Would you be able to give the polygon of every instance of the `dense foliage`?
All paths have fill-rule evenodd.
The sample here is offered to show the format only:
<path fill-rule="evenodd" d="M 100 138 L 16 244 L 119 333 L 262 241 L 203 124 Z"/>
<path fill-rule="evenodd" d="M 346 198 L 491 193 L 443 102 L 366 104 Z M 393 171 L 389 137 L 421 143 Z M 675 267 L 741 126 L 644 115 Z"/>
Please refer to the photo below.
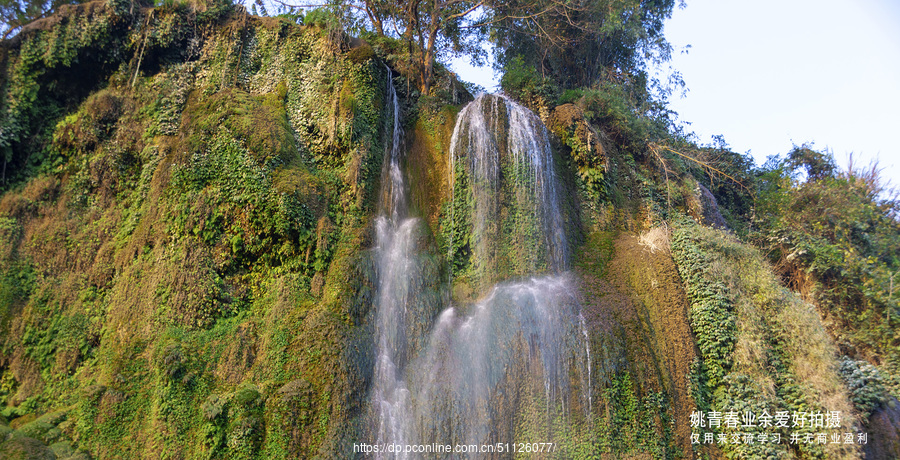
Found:
<path fill-rule="evenodd" d="M 838 337 L 838 345 L 850 356 L 868 359 L 895 371 L 900 363 L 900 338 L 895 330 L 900 309 L 900 297 L 897 292 L 900 269 L 900 220 L 900 201 L 884 185 L 876 163 L 862 168 L 851 164 L 845 169 L 838 168 L 830 152 L 817 152 L 806 146 L 794 148 L 784 159 L 775 158 L 763 167 L 759 175 L 759 197 L 754 214 L 755 241 L 768 251 L 769 257 L 787 284 L 820 307 L 827 321 L 844 332 Z M 896 395 L 897 382 L 892 384 Z"/>
<path fill-rule="evenodd" d="M 348 431 L 361 402 L 345 390 L 353 375 L 366 375 L 367 356 L 344 356 L 341 347 L 365 312 L 370 272 L 360 246 L 375 205 L 385 124 L 383 109 L 388 71 L 372 52 L 340 53 L 327 29 L 279 19 L 260 20 L 226 4 L 197 11 L 185 5 L 166 6 L 132 15 L 125 6 L 98 2 L 63 11 L 52 29 L 23 31 L 5 58 L 2 130 L 9 171 L 1 204 L 0 309 L 3 422 L 14 420 L 13 430 L 48 445 L 59 443 L 100 456 L 185 456 L 248 458 L 306 457 Z M 64 414 L 41 426 L 43 431 L 23 431 L 30 414 L 60 408 Z"/>
<path fill-rule="evenodd" d="M 512 0 L 495 2 L 492 6 L 492 20 L 498 25 L 495 37 L 499 66 L 505 66 L 517 59 L 564 89 L 585 88 L 605 80 L 621 80 L 645 74 L 648 58 L 665 61 L 669 58 L 670 48 L 663 35 L 663 25 L 675 6 L 675 0 L 630 0 L 626 1 L 586 0 L 571 2 L 561 2 L 550 0 Z"/>
<path fill-rule="evenodd" d="M 36 20 L 43 18 L 56 11 L 63 5 L 72 4 L 83 3 L 83 0 L 2 0 L 0 3 L 0 32 L 3 40 L 12 36 L 24 27 Z"/>

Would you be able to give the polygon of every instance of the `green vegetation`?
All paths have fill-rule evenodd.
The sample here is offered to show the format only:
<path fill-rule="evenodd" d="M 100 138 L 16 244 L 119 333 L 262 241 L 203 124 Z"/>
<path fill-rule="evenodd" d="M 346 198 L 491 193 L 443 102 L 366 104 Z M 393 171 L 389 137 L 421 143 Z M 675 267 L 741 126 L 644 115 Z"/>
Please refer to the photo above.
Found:
<path fill-rule="evenodd" d="M 900 229 L 898 200 L 883 188 L 876 164 L 861 168 L 851 164 L 847 170 L 840 170 L 829 153 L 820 153 L 803 146 L 794 148 L 784 159 L 774 159 L 761 170 L 759 204 L 753 218 L 758 230 L 752 235 L 757 244 L 766 249 L 785 283 L 819 306 L 826 321 L 843 331 L 838 345 L 852 352 L 851 357 L 882 365 L 894 373 L 900 360 L 900 339 L 895 329 L 900 306 L 894 278 L 900 270 L 900 257 L 896 251 Z M 894 395 L 898 396 L 897 384 L 892 377 L 890 385 Z"/>
<path fill-rule="evenodd" d="M 2 33 L 2 40 L 11 37 L 25 26 L 39 19 L 46 17 L 60 9 L 63 5 L 67 5 L 83 3 L 82 1 L 64 0 L 32 0 L 28 1 L 22 0 L 4 0 L 0 5 L 0 33 Z"/>
<path fill-rule="evenodd" d="M 5 177 L 2 205 L 2 282 L 0 292 L 2 336 L 2 396 L 11 419 L 63 407 L 70 422 L 59 425 L 64 441 L 101 458 L 112 455 L 258 458 L 311 455 L 336 436 L 346 436 L 360 405 L 344 389 L 351 376 L 365 374 L 366 358 L 344 356 L 341 345 L 367 309 L 365 293 L 347 283 L 376 200 L 384 132 L 385 70 L 377 58 L 336 54 L 328 34 L 284 21 L 252 18 L 238 11 L 165 6 L 132 16 L 112 5 L 95 4 L 62 11 L 59 27 L 22 32 L 4 64 L 4 155 L 12 173 Z M 47 445 L 57 442 L 22 428 L 16 430 Z M 65 85 L 79 85 L 85 93 L 70 92 Z"/>
<path fill-rule="evenodd" d="M 695 368 L 692 380 L 699 388 L 693 389 L 699 406 L 708 410 L 761 411 L 838 411 L 852 413 L 851 399 L 838 371 L 838 351 L 825 331 L 825 326 L 816 311 L 798 295 L 782 287 L 764 259 L 757 251 L 719 231 L 703 228 L 685 219 L 676 229 L 672 241 L 673 256 L 684 279 L 691 303 L 690 316 L 702 360 Z M 796 449 L 795 453 L 807 458 L 834 458 L 851 454 L 834 446 L 738 444 L 726 446 L 726 453 L 736 458 L 782 455 L 753 449 Z M 848 419 L 841 428 L 847 432 L 854 428 Z M 792 428 L 792 432 L 804 432 L 813 428 Z"/>

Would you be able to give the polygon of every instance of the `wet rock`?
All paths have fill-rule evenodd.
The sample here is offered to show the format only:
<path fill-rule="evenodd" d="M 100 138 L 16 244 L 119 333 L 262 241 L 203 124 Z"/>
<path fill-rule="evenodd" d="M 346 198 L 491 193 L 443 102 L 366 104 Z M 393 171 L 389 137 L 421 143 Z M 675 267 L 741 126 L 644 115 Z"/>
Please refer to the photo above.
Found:
<path fill-rule="evenodd" d="M 697 202 L 693 203 L 692 210 L 700 222 L 704 225 L 716 228 L 727 229 L 727 225 L 718 207 L 717 202 L 713 194 L 704 186 L 698 183 L 695 192 L 697 196 Z"/>
<path fill-rule="evenodd" d="M 872 413 L 869 419 L 868 436 L 868 441 L 864 448 L 866 460 L 889 459 L 900 459 L 900 404 L 894 397 L 889 402 L 879 409 Z"/>

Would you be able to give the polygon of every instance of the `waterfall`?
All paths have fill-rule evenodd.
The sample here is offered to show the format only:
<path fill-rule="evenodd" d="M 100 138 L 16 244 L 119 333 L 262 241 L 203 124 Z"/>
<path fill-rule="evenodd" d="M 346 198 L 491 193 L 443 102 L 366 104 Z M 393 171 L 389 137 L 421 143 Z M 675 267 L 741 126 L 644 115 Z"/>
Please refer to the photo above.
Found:
<path fill-rule="evenodd" d="M 417 355 L 409 376 L 414 392 L 413 404 L 417 435 L 422 442 L 449 442 L 472 444 L 510 442 L 522 428 L 528 402 L 542 402 L 541 416 L 528 422 L 542 426 L 544 440 L 553 436 L 550 427 L 554 418 L 566 416 L 574 396 L 588 418 L 591 404 L 589 350 L 585 325 L 578 306 L 575 284 L 568 273 L 569 255 L 558 182 L 547 130 L 536 115 L 505 97 L 484 94 L 459 111 L 451 142 L 449 165 L 452 200 L 466 205 L 450 207 L 451 238 L 468 237 L 468 247 L 459 247 L 449 242 L 448 258 L 458 271 L 457 276 L 484 295 L 471 305 L 451 306 L 441 314 L 424 349 Z M 581 390 L 574 394 L 573 382 Z"/>
<path fill-rule="evenodd" d="M 407 216 L 406 186 L 404 182 L 400 164 L 401 130 L 398 98 L 388 70 L 388 101 L 392 116 L 391 141 L 386 148 L 382 177 L 382 191 L 379 206 L 379 214 L 376 219 L 376 266 L 378 281 L 376 300 L 376 360 L 372 407 L 377 443 L 406 444 L 409 440 L 409 393 L 401 373 L 406 364 L 410 346 L 407 326 L 412 318 L 409 311 L 412 281 L 417 274 L 415 234 L 419 220 Z"/>
<path fill-rule="evenodd" d="M 372 397 L 373 428 L 379 443 L 459 445 L 558 441 L 567 435 L 569 420 L 590 418 L 590 351 L 573 281 L 567 272 L 569 258 L 558 183 L 546 128 L 532 112 L 501 96 L 481 95 L 459 113 L 451 142 L 450 165 L 451 203 L 447 225 L 451 226 L 448 260 L 455 269 L 453 283 L 468 283 L 482 295 L 473 302 L 457 302 L 442 310 L 421 342 L 410 336 L 410 321 L 426 314 L 409 310 L 416 298 L 418 252 L 415 235 L 419 220 L 408 217 L 406 191 L 400 166 L 400 134 L 396 95 L 392 87 L 388 90 L 394 116 L 393 143 L 386 152 L 376 246 L 378 274 L 376 338 L 377 360 Z M 384 453 L 378 458 L 407 458 L 404 454 Z"/>
<path fill-rule="evenodd" d="M 502 194 L 510 194 L 510 209 L 525 213 L 531 210 L 532 216 L 520 215 L 518 223 L 528 227 L 512 229 L 514 233 L 525 230 L 534 233 L 520 237 L 536 237 L 535 246 L 523 248 L 531 251 L 519 255 L 529 262 L 527 273 L 544 270 L 559 272 L 568 266 L 568 252 L 559 200 L 558 185 L 547 131 L 540 119 L 527 109 L 504 97 L 491 95 L 482 95 L 462 109 L 458 115 L 450 146 L 450 181 L 455 193 L 459 173 L 468 176 L 465 180 L 471 184 L 474 201 L 474 218 L 472 234 L 476 241 L 476 258 L 485 263 L 495 260 L 498 243 L 514 234 L 502 235 L 499 223 Z"/>

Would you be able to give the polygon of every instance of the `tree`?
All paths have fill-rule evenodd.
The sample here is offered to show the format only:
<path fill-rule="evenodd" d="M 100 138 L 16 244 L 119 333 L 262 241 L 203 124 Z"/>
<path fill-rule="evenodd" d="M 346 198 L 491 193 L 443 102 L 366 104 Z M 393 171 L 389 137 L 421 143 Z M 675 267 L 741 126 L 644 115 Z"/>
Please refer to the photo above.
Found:
<path fill-rule="evenodd" d="M 61 5 L 82 3 L 85 0 L 0 0 L 0 33 L 2 33 L 1 39 L 7 39 L 17 32 L 26 25 L 36 20 L 43 18 L 56 11 Z"/>
<path fill-rule="evenodd" d="M 415 54 L 412 58 L 418 70 L 420 89 L 424 95 L 430 92 L 433 75 L 434 62 L 439 51 L 458 54 L 463 53 L 478 53 L 479 37 L 477 25 L 470 20 L 472 15 L 480 8 L 485 6 L 485 1 L 445 0 L 413 0 L 406 2 L 395 2 L 398 8 L 393 16 L 396 28 L 404 30 L 400 35 L 410 43 L 414 44 Z M 377 2 L 367 1 L 367 12 L 368 4 Z"/>
<path fill-rule="evenodd" d="M 807 180 L 815 181 L 822 179 L 834 177 L 837 170 L 837 166 L 834 160 L 833 155 L 829 152 L 820 152 L 813 150 L 809 144 L 805 144 L 799 147 L 795 145 L 792 150 L 788 153 L 785 165 L 793 172 L 800 168 L 805 170 Z"/>
<path fill-rule="evenodd" d="M 484 53 L 480 45 L 490 36 L 497 46 L 500 66 L 518 56 L 525 59 L 525 63 L 540 70 L 542 76 L 549 78 L 564 88 L 588 87 L 604 76 L 612 74 L 635 76 L 636 86 L 646 86 L 645 65 L 648 59 L 668 60 L 671 49 L 662 34 L 663 22 L 671 15 L 676 0 L 345 0 L 335 0 L 326 4 L 335 11 L 351 11 L 346 22 L 363 20 L 376 35 L 400 38 L 409 45 L 420 89 L 426 95 L 432 86 L 434 61 L 439 56 L 467 54 L 477 59 Z M 273 0 L 287 7 L 320 7 L 324 4 L 294 5 L 278 0 Z"/>
<path fill-rule="evenodd" d="M 544 77 L 550 78 L 564 88 L 574 88 L 590 86 L 605 75 L 616 74 L 634 75 L 643 72 L 647 59 L 668 60 L 671 50 L 662 33 L 664 21 L 671 16 L 676 0 L 505 0 L 492 5 L 492 23 L 495 29 L 494 38 L 498 47 L 498 64 L 502 66 L 518 56 L 539 70 Z"/>
<path fill-rule="evenodd" d="M 815 151 L 808 145 L 794 148 L 785 158 L 773 157 L 761 169 L 759 179 L 759 193 L 754 214 L 754 238 L 765 251 L 788 285 L 812 300 L 831 321 L 847 326 L 840 340 L 849 342 L 864 357 L 897 359 L 897 337 L 889 319 L 896 318 L 895 275 L 900 269 L 900 257 L 896 249 L 900 244 L 900 200 L 881 175 L 877 162 L 863 167 L 851 164 L 845 169 L 838 167 L 830 151 Z"/>
<path fill-rule="evenodd" d="M 338 0 L 325 3 L 300 5 L 278 0 L 272 0 L 289 9 L 326 7 L 340 17 L 345 24 L 363 22 L 369 25 L 374 33 L 380 36 L 388 36 L 401 39 L 408 45 L 410 58 L 415 69 L 419 90 L 424 94 L 430 93 L 434 75 L 434 62 L 438 56 L 468 54 L 476 56 L 483 54 L 480 45 L 485 37 L 485 28 L 474 19 L 482 17 L 489 0 L 406 0 L 400 1 L 378 0 Z"/>

